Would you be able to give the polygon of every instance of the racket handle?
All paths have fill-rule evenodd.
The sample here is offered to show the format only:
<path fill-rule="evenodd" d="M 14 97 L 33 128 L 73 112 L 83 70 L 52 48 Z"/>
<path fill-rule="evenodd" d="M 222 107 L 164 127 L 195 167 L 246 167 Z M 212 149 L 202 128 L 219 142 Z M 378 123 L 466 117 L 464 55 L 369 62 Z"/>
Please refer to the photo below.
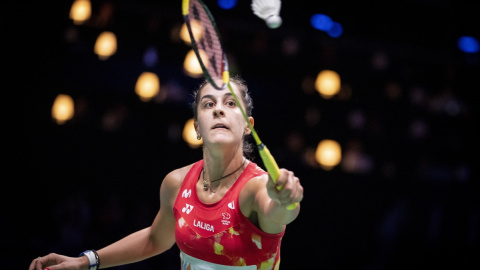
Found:
<path fill-rule="evenodd" d="M 266 146 L 262 143 L 258 145 L 258 147 L 259 153 L 266 168 L 272 179 L 274 183 L 276 183 L 279 177 L 279 168 L 275 160 Z M 295 209 L 298 205 L 298 203 L 294 203 L 292 204 L 287 206 L 287 210 L 291 210 Z M 282 186 L 277 186 L 277 189 L 280 190 L 284 187 Z"/>

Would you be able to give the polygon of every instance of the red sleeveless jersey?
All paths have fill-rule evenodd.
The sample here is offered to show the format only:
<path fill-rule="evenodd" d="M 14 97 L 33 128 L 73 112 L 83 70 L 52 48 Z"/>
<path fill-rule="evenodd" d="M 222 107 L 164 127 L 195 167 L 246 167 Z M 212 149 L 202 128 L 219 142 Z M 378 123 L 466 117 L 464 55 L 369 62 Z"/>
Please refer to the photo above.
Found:
<path fill-rule="evenodd" d="M 284 231 L 278 234 L 269 234 L 264 232 L 251 223 L 242 213 L 239 206 L 239 195 L 241 190 L 250 179 L 267 173 L 251 161 L 237 180 L 221 200 L 212 204 L 206 204 L 200 201 L 197 195 L 196 187 L 204 162 L 201 160 L 195 163 L 184 179 L 174 206 L 174 214 L 176 221 L 175 237 L 177 245 L 182 252 L 190 256 L 203 261 L 222 265 L 235 266 L 249 266 L 253 265 L 262 270 L 273 269 L 278 269 L 280 257 L 280 246 Z"/>

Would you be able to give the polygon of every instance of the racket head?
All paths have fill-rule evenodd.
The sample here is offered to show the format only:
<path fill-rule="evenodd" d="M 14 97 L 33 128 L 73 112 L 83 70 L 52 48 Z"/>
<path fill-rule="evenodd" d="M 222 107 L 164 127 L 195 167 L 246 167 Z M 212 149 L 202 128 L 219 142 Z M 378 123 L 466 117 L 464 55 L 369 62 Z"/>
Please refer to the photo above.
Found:
<path fill-rule="evenodd" d="M 191 44 L 204 74 L 205 78 L 215 89 L 220 90 L 224 89 L 229 82 L 229 72 L 227 59 L 214 18 L 206 5 L 200 0 L 182 0 L 182 12 L 189 34 L 191 40 Z M 192 26 L 192 21 L 194 20 L 199 23 L 203 29 L 199 39 L 194 37 Z M 200 50 L 204 51 L 207 57 L 206 63 L 200 54 Z"/>

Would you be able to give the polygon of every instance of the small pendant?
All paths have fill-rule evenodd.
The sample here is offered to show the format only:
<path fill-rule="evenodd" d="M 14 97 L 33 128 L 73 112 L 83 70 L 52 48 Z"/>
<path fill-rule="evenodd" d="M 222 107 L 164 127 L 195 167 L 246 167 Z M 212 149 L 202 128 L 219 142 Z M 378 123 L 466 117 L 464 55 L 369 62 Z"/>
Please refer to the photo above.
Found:
<path fill-rule="evenodd" d="M 206 182 L 204 182 L 203 185 L 204 187 L 204 191 L 207 191 L 208 190 L 208 186 Z"/>

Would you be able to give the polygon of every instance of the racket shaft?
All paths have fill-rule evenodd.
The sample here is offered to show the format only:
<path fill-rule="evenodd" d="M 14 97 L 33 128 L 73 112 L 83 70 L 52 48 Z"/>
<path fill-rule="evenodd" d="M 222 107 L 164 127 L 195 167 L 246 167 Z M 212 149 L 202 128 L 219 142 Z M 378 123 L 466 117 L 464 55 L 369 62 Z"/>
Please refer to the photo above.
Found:
<path fill-rule="evenodd" d="M 262 143 L 258 145 L 259 153 L 266 168 L 272 179 L 274 183 L 276 183 L 279 177 L 279 168 L 275 160 L 266 146 Z M 292 210 L 296 208 L 298 204 L 299 203 L 294 203 L 292 204 L 287 206 L 287 210 Z M 284 187 L 281 186 L 277 186 L 277 189 L 280 190 Z"/>
<path fill-rule="evenodd" d="M 275 160 L 266 146 L 262 143 L 263 144 L 258 145 L 259 153 L 265 166 L 273 181 L 276 183 L 279 177 L 279 168 Z"/>

